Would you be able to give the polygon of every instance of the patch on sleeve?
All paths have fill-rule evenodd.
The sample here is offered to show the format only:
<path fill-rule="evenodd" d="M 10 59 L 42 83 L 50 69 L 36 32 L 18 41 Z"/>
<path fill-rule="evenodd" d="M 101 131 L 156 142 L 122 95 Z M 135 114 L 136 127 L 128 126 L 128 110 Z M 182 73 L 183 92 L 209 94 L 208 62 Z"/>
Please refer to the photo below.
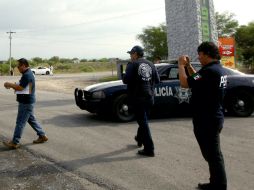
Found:
<path fill-rule="evenodd" d="M 202 77 L 200 74 L 196 73 L 192 75 L 192 78 L 195 80 L 200 80 Z"/>

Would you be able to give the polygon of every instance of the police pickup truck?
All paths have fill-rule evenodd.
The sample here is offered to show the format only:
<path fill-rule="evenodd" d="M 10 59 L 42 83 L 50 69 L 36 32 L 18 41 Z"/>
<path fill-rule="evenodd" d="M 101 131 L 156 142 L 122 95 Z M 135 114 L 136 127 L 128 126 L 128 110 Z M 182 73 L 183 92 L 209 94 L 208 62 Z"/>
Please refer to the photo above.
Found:
<path fill-rule="evenodd" d="M 123 122 L 131 121 L 135 117 L 132 110 L 127 103 L 127 86 L 120 80 L 116 81 L 106 82 L 96 84 L 89 86 L 84 89 L 75 89 L 74 93 L 76 104 L 80 109 L 93 113 L 104 115 L 109 115 L 113 118 Z M 170 63 L 161 63 L 156 65 L 161 81 L 155 88 L 155 103 L 151 111 L 151 114 L 165 115 L 166 114 L 172 115 L 181 114 L 191 114 L 189 103 L 191 95 L 191 89 L 181 88 L 178 75 L 178 65 Z M 242 117 L 250 116 L 254 110 L 254 75 L 248 75 L 225 67 L 228 76 L 227 81 L 228 85 L 224 103 L 225 111 L 232 115 Z M 191 63 L 198 71 L 201 67 L 200 63 Z"/>

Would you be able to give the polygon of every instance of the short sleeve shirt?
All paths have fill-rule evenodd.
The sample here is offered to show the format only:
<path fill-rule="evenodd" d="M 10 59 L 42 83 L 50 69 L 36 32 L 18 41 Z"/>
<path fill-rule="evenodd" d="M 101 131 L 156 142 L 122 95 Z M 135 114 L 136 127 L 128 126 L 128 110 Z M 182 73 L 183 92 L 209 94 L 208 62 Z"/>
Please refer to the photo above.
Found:
<path fill-rule="evenodd" d="M 35 102 L 35 79 L 33 74 L 30 69 L 27 69 L 22 75 L 22 76 L 19 82 L 19 85 L 23 87 L 23 88 L 27 88 L 28 85 L 29 90 L 29 94 L 17 94 L 17 100 L 19 103 L 30 104 L 36 103 Z"/>
<path fill-rule="evenodd" d="M 224 69 L 221 65 L 219 61 L 217 62 L 212 62 L 204 67 L 199 71 L 193 75 L 188 77 L 188 84 L 192 91 L 191 103 L 193 111 L 194 116 L 197 118 L 204 119 L 204 120 L 208 119 L 219 118 L 217 119 L 223 118 L 223 99 L 225 94 L 225 90 L 227 83 L 227 78 L 226 73 Z"/>

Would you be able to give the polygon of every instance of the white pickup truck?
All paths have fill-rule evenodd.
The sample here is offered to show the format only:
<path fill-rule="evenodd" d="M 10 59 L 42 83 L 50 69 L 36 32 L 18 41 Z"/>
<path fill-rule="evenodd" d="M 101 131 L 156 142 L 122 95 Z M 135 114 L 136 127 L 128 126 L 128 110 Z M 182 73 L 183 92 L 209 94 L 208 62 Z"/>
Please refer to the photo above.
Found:
<path fill-rule="evenodd" d="M 34 68 L 30 70 L 34 73 L 32 74 L 39 75 L 48 75 L 52 74 L 50 68 L 44 67 L 36 67 L 38 68 Z"/>

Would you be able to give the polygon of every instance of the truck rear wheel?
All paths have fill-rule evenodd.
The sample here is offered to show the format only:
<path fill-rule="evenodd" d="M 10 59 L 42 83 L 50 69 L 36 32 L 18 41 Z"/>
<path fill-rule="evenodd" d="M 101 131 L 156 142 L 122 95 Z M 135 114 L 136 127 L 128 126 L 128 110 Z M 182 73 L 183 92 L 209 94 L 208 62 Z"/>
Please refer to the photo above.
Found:
<path fill-rule="evenodd" d="M 236 92 L 233 94 L 231 96 L 227 102 L 228 102 L 228 104 L 227 109 L 229 113 L 235 115 L 235 116 L 244 117 L 250 116 L 253 113 L 254 109 L 254 100 L 253 95 L 249 92 L 245 90 L 240 90 L 242 91 Z"/>

